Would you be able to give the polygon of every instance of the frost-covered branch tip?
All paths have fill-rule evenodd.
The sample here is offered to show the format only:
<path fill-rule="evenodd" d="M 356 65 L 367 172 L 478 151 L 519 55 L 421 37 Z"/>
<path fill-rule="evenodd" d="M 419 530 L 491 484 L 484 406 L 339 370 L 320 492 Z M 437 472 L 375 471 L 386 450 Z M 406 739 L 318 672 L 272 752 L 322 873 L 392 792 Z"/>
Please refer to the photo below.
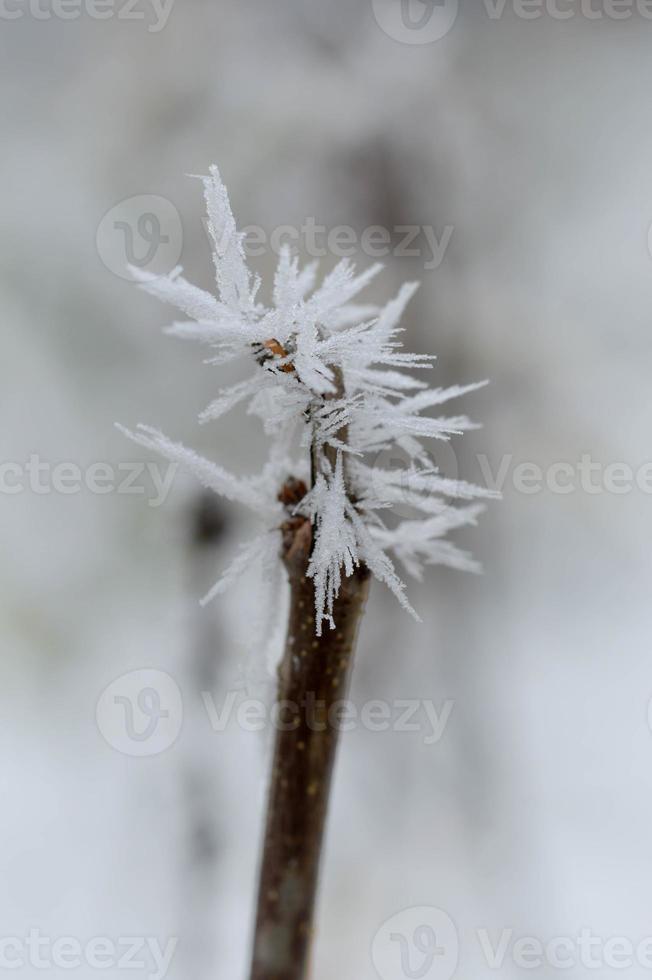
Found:
<path fill-rule="evenodd" d="M 406 284 L 383 308 L 357 302 L 358 296 L 381 269 L 377 264 L 359 275 L 350 261 L 342 259 L 318 286 L 316 263 L 302 267 L 287 247 L 281 251 L 269 306 L 257 299 L 261 281 L 248 270 L 243 246 L 218 169 L 214 166 L 203 180 L 216 275 L 217 297 L 188 283 L 179 268 L 162 278 L 133 269 L 133 275 L 147 292 L 177 307 L 185 317 L 167 329 L 173 336 L 199 341 L 209 349 L 209 363 L 221 365 L 242 357 L 251 363 L 251 377 L 221 390 L 200 416 L 201 423 L 214 421 L 239 405 L 260 418 L 268 438 L 269 456 L 258 476 L 239 478 L 147 426 L 124 432 L 139 444 L 183 465 L 213 491 L 250 508 L 262 522 L 261 535 L 244 547 L 209 595 L 220 593 L 273 546 L 280 553 L 280 530 L 289 515 L 312 522 L 312 547 L 307 573 L 314 581 L 317 634 L 325 620 L 333 627 L 333 607 L 343 579 L 362 563 L 391 589 L 403 606 L 414 615 L 393 559 L 410 575 L 419 579 L 426 565 L 441 564 L 473 572 L 479 568 L 471 557 L 445 538 L 448 531 L 475 522 L 482 508 L 476 503 L 455 507 L 452 498 L 468 501 L 497 495 L 464 482 L 448 480 L 429 464 L 423 440 L 446 440 L 474 427 L 466 416 L 444 417 L 422 414 L 485 384 L 433 389 L 408 371 L 432 368 L 432 356 L 405 352 L 400 341 L 400 319 L 418 284 Z M 289 503 L 278 496 L 289 476 L 311 483 L 305 497 Z M 407 460 L 403 469 L 385 469 L 376 464 L 380 455 L 397 446 Z M 398 503 L 409 506 L 414 516 L 387 527 L 382 516 Z"/>

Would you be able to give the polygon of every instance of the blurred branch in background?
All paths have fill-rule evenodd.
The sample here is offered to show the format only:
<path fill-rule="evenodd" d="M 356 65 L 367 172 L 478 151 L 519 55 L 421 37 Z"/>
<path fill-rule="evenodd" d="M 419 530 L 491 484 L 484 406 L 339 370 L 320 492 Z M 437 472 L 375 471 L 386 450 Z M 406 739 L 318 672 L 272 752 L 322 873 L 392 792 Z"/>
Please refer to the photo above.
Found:
<path fill-rule="evenodd" d="M 216 739 L 207 737 L 202 692 L 214 692 L 224 680 L 224 638 L 219 622 L 219 604 L 201 609 L 196 598 L 206 592 L 206 583 L 213 579 L 220 560 L 219 553 L 228 537 L 229 519 L 225 508 L 214 494 L 202 490 L 190 503 L 187 516 L 189 578 L 188 649 L 186 678 L 194 715 L 186 717 L 186 738 L 181 773 L 181 795 L 185 813 L 185 840 L 182 855 L 179 914 L 180 918 L 179 975 L 200 980 L 209 977 L 216 957 L 213 911 L 219 884 L 220 838 L 220 817 L 227 805 L 220 797 L 220 773 Z"/>

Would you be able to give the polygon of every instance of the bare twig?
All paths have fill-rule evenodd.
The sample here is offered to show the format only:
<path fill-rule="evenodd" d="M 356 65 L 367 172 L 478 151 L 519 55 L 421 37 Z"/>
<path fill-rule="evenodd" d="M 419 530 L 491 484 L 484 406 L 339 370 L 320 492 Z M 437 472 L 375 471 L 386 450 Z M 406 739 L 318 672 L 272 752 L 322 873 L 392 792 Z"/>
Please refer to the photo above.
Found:
<path fill-rule="evenodd" d="M 307 575 L 313 540 L 312 524 L 305 517 L 291 518 L 284 524 L 283 557 L 290 584 L 290 610 L 285 652 L 278 671 L 278 709 L 279 725 L 274 752 L 258 898 L 251 980 L 303 980 L 307 975 L 322 845 L 338 738 L 336 720 L 337 702 L 346 697 L 359 627 L 368 595 L 370 574 L 364 564 L 345 580 L 333 609 L 336 628 L 316 637 L 314 583 Z M 290 512 L 307 490 L 300 481 L 289 479 L 278 496 Z M 331 397 L 341 397 L 345 388 L 340 370 L 334 370 L 336 390 Z M 311 453 L 313 483 L 320 464 L 314 440 Z M 320 449 L 331 467 L 335 466 L 335 453 L 328 444 Z M 336 435 L 345 444 L 348 434 L 344 426 Z"/>
<path fill-rule="evenodd" d="M 336 703 L 346 696 L 358 630 L 368 593 L 369 571 L 363 566 L 345 580 L 335 604 L 336 630 L 325 630 L 321 637 L 315 637 L 313 581 L 305 577 L 311 548 L 311 524 L 303 519 L 286 525 L 284 559 L 291 586 L 291 603 L 286 648 L 279 670 L 278 706 L 280 723 L 275 746 L 260 881 L 251 980 L 303 980 L 307 976 L 320 857 L 338 734 L 335 721 Z"/>

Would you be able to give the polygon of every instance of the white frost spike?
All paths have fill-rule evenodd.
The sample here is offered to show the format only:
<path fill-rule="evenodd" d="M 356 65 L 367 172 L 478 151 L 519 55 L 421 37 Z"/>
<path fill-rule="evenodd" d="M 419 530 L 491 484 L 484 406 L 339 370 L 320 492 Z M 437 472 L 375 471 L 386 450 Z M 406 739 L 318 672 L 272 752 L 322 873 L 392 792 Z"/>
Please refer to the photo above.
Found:
<path fill-rule="evenodd" d="M 202 424 L 219 418 L 241 402 L 265 389 L 274 385 L 274 378 L 268 374 L 261 379 L 257 374 L 252 377 L 229 388 L 223 390 L 220 394 L 199 416 L 199 420 Z"/>
<path fill-rule="evenodd" d="M 420 380 L 398 371 L 382 370 L 367 369 L 349 371 L 354 381 L 358 379 L 357 383 L 361 387 L 365 387 L 369 390 L 377 390 L 385 394 L 390 394 L 407 390 L 421 389 L 426 387 L 426 383 Z"/>
<path fill-rule="evenodd" d="M 302 383 L 317 394 L 336 393 L 332 367 L 319 356 L 319 333 L 315 324 L 307 323 L 301 332 L 297 333 L 296 350 L 293 362 L 296 371 Z"/>
<path fill-rule="evenodd" d="M 261 534 L 243 549 L 206 599 L 221 593 L 252 564 L 277 589 L 281 570 L 279 529 L 287 515 L 276 496 L 289 475 L 314 484 L 297 509 L 312 521 L 314 542 L 308 572 L 315 585 L 316 628 L 319 633 L 324 619 L 333 627 L 335 604 L 343 579 L 363 563 L 392 590 L 405 609 L 415 616 L 392 559 L 399 561 L 409 574 L 420 578 L 426 566 L 439 563 L 469 571 L 479 570 L 473 559 L 443 537 L 450 531 L 475 522 L 482 508 L 475 504 L 453 508 L 451 499 L 467 501 L 500 496 L 483 488 L 444 477 L 430 465 L 423 439 L 449 439 L 476 426 L 464 415 L 446 418 L 426 414 L 444 403 L 481 388 L 485 383 L 431 389 L 411 372 L 433 367 L 433 356 L 403 351 L 401 318 L 418 285 L 407 282 L 383 308 L 359 301 L 358 296 L 382 268 L 378 264 L 358 274 L 351 260 L 341 260 L 318 287 L 316 262 L 302 268 L 287 246 L 281 249 L 269 307 L 255 301 L 259 283 L 249 270 L 225 186 L 215 166 L 203 180 L 219 299 L 185 281 L 179 268 L 160 278 L 132 268 L 134 279 L 149 293 L 177 307 L 187 319 L 167 329 L 171 335 L 209 346 L 208 364 L 220 365 L 242 356 L 256 364 L 254 376 L 222 390 L 200 416 L 200 422 L 216 419 L 240 405 L 262 421 L 270 456 L 258 476 L 241 478 L 148 427 L 122 431 L 140 445 L 183 466 L 211 490 L 254 511 L 262 524 Z M 413 509 L 415 517 L 386 528 L 380 513 L 399 504 Z M 383 451 L 406 456 L 405 466 L 389 470 L 372 464 Z M 282 604 L 270 593 L 269 607 L 277 613 Z M 256 606 L 263 605 L 262 590 Z"/>
<path fill-rule="evenodd" d="M 333 606 L 340 588 L 342 571 L 349 577 L 359 563 L 356 535 L 352 524 L 347 518 L 348 499 L 343 476 L 342 455 L 338 453 L 335 472 L 328 477 L 318 473 L 313 489 L 300 505 L 300 511 L 315 521 L 314 544 L 307 575 L 315 580 L 316 633 L 321 636 L 321 623 L 326 618 L 334 629 Z"/>
<path fill-rule="evenodd" d="M 414 466 L 403 469 L 384 470 L 380 468 L 373 468 L 356 461 L 352 465 L 358 472 L 358 479 L 366 486 L 395 486 L 408 487 L 412 491 L 432 497 L 439 496 L 469 500 L 481 498 L 488 499 L 500 499 L 500 493 L 462 481 L 449 479 L 441 476 L 435 469 L 420 469 Z"/>
<path fill-rule="evenodd" d="M 438 388 L 425 391 L 404 400 L 399 407 L 399 411 L 404 414 L 415 414 L 427 408 L 436 406 L 480 389 L 486 386 L 490 382 L 484 381 L 462 386 L 457 385 L 447 388 Z"/>
<path fill-rule="evenodd" d="M 241 341 L 243 332 L 242 324 L 236 319 L 226 318 L 214 321 L 198 321 L 182 322 L 176 321 L 163 330 L 166 334 L 181 339 L 198 341 L 205 344 L 218 345 L 223 349 L 223 353 L 227 352 L 229 344 L 235 345 L 237 341 Z M 236 354 L 241 352 L 235 348 Z"/>
<path fill-rule="evenodd" d="M 301 279 L 298 268 L 298 257 L 292 257 L 289 246 L 283 245 L 280 251 L 279 260 L 274 283 L 274 304 L 277 309 L 289 314 L 304 297 L 306 292 L 313 285 L 316 272 L 316 267 L 314 263 L 307 267 L 307 272 Z"/>
<path fill-rule="evenodd" d="M 445 564 L 460 570 L 475 572 L 481 571 L 479 565 L 469 556 L 448 542 L 442 541 L 442 537 L 450 531 L 460 527 L 476 524 L 478 516 L 484 511 L 483 505 L 475 505 L 464 508 L 448 508 L 426 520 L 403 521 L 393 530 L 375 527 L 370 532 L 375 541 L 384 548 L 392 548 L 400 561 L 412 577 L 422 579 L 424 565 Z"/>
<path fill-rule="evenodd" d="M 250 566 L 262 560 L 268 551 L 270 534 L 266 534 L 258 536 L 247 544 L 241 547 L 238 555 L 205 597 L 199 603 L 204 606 L 211 602 L 214 598 L 228 590 L 246 571 Z M 276 548 L 280 547 L 280 534 L 274 533 Z"/>
<path fill-rule="evenodd" d="M 374 540 L 371 528 L 368 528 L 353 507 L 349 507 L 349 515 L 356 531 L 360 557 L 368 566 L 372 573 L 392 591 L 403 607 L 414 619 L 420 622 L 420 618 L 409 602 L 405 594 L 406 588 L 396 573 L 394 566 L 390 558 Z"/>
<path fill-rule="evenodd" d="M 358 324 L 371 319 L 378 314 L 379 310 L 378 306 L 367 304 L 349 304 L 332 310 L 328 315 L 328 327 L 333 330 L 337 330 Z"/>
<path fill-rule="evenodd" d="M 419 283 L 406 283 L 401 288 L 397 296 L 387 304 L 381 312 L 376 322 L 369 332 L 371 338 L 367 342 L 366 350 L 371 360 L 366 362 L 368 366 L 375 358 L 374 354 L 379 356 L 387 349 L 395 335 L 400 329 L 400 321 L 405 309 L 419 287 Z"/>
<path fill-rule="evenodd" d="M 255 511 L 270 511 L 272 502 L 262 493 L 252 488 L 250 481 L 236 477 L 218 465 L 200 456 L 193 451 L 178 443 L 174 443 L 156 429 L 147 426 L 139 425 L 135 433 L 117 423 L 117 428 L 130 439 L 143 447 L 157 452 L 172 462 L 179 464 L 195 476 L 203 486 L 232 501 L 239 501 Z"/>
<path fill-rule="evenodd" d="M 307 304 L 307 312 L 309 316 L 319 320 L 336 308 L 340 308 L 347 305 L 382 269 L 381 264 L 376 264 L 358 276 L 354 275 L 355 270 L 353 264 L 347 259 L 342 259 L 325 279 L 322 285 L 313 295 Z"/>
<path fill-rule="evenodd" d="M 139 283 L 144 291 L 161 300 L 175 306 L 185 314 L 196 320 L 213 320 L 229 314 L 228 309 L 220 304 L 212 295 L 187 282 L 181 275 L 181 267 L 176 267 L 169 275 L 158 276 L 129 265 L 129 270 L 135 281 Z"/>
<path fill-rule="evenodd" d="M 238 233 L 226 188 L 222 181 L 217 166 L 211 166 L 209 170 L 210 176 L 202 178 L 208 217 L 208 230 L 214 244 L 214 258 L 218 288 L 223 303 L 230 308 L 240 310 L 250 310 L 253 304 L 251 292 L 251 277 L 246 264 L 242 239 Z"/>

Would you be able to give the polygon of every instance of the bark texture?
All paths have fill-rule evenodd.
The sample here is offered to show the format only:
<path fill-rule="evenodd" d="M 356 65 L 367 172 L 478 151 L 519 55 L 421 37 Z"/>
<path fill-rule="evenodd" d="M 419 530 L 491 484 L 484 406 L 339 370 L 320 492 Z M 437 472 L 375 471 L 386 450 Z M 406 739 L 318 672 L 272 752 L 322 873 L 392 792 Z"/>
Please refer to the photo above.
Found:
<path fill-rule="evenodd" d="M 310 522 L 298 518 L 285 525 L 284 558 L 290 580 L 291 599 L 286 649 L 279 668 L 278 701 L 279 722 L 274 753 L 259 889 L 251 980 L 304 980 L 308 975 L 315 900 L 331 780 L 338 738 L 337 703 L 347 695 L 357 635 L 369 588 L 369 570 L 362 568 L 344 582 L 334 608 L 335 631 L 325 625 L 322 637 L 315 637 L 314 582 L 305 576 L 313 537 Z"/>

